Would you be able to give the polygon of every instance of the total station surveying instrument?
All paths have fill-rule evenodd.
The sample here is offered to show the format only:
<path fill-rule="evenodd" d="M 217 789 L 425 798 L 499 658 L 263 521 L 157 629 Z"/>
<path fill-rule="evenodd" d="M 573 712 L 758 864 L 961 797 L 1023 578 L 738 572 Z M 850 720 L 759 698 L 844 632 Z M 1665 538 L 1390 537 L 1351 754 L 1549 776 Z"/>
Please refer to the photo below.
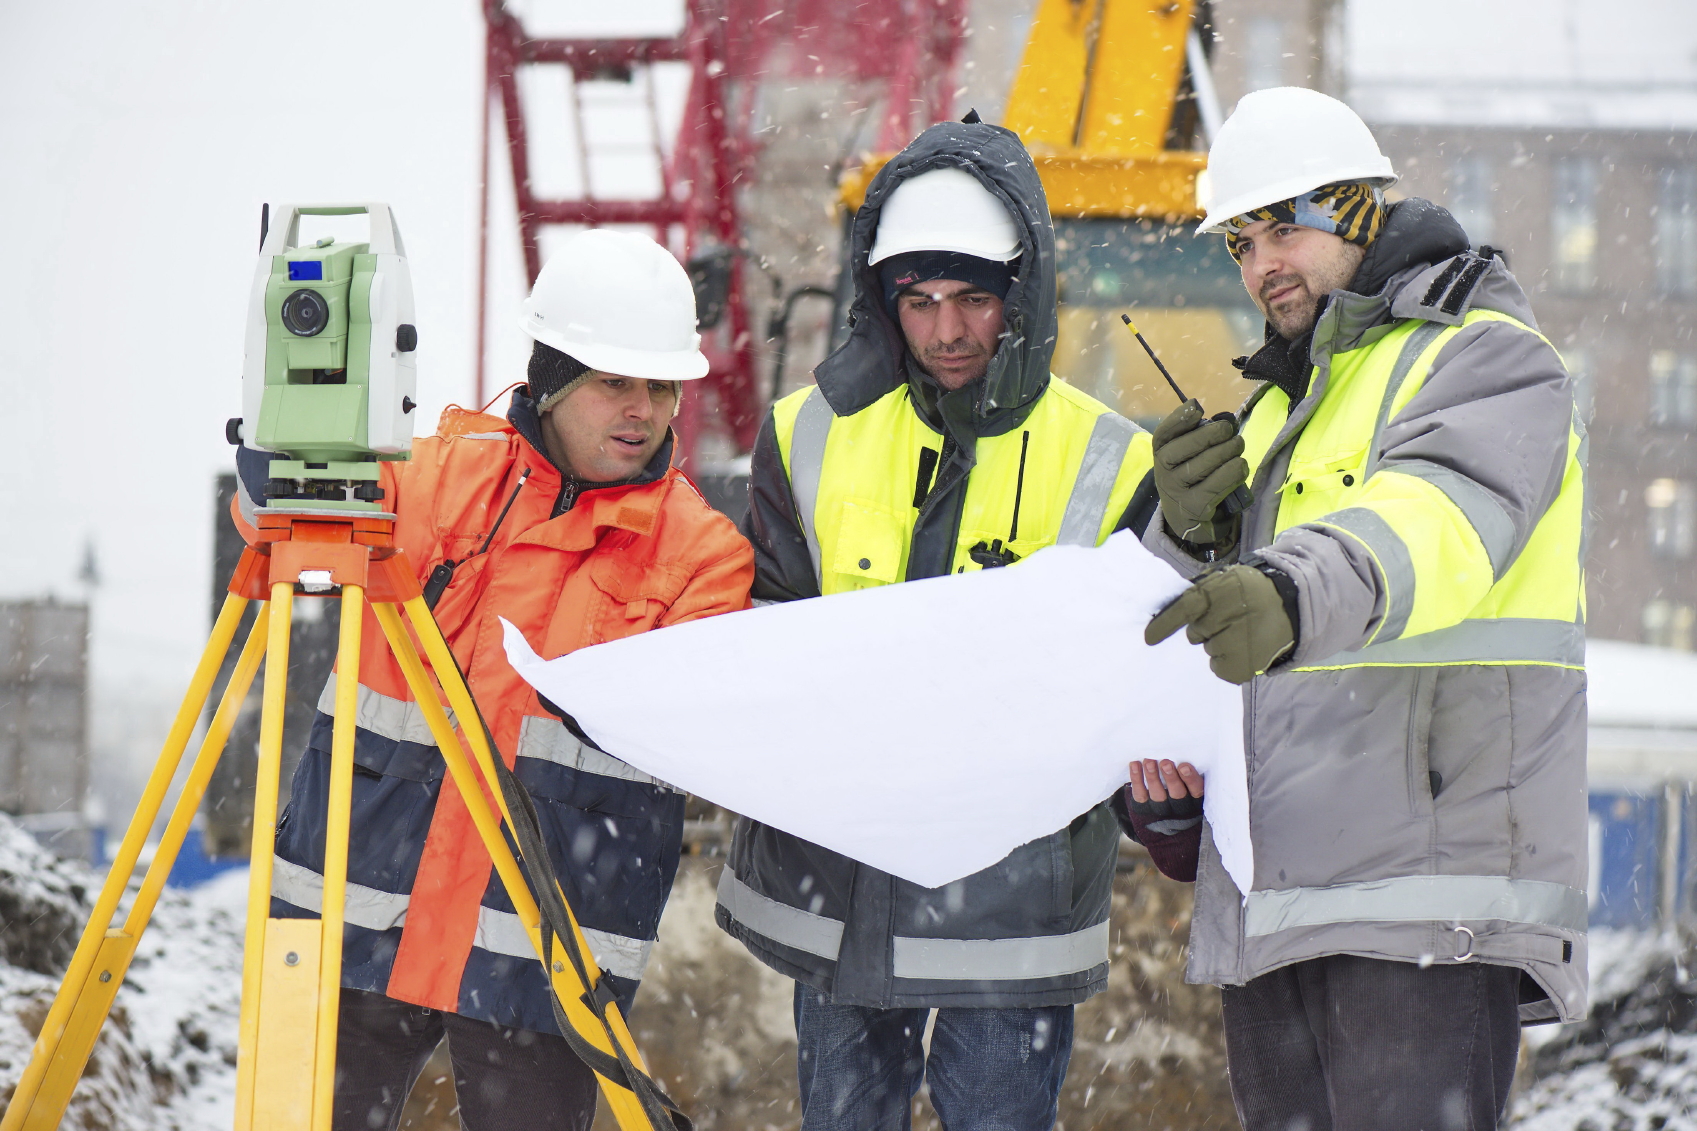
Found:
<path fill-rule="evenodd" d="M 396 515 L 383 509 L 380 462 L 409 458 L 416 375 L 412 293 L 405 252 L 386 204 L 280 207 L 275 227 L 263 212 L 260 255 L 252 286 L 244 364 L 244 416 L 226 426 L 230 441 L 274 453 L 254 541 L 242 555 L 201 658 L 5 1115 L 0 1131 L 48 1131 L 59 1126 L 262 660 L 265 664 L 241 998 L 235 1127 L 239 1131 L 331 1131 L 361 636 L 368 603 L 549 978 L 556 1021 L 572 1049 L 596 1074 L 608 1106 L 624 1131 L 688 1131 L 691 1124 L 652 1079 L 553 872 L 530 797 L 503 761 L 409 563 L 393 541 Z M 272 918 L 270 903 L 293 600 L 338 598 L 341 608 L 321 919 Z M 250 600 L 261 604 L 148 868 L 120 922 L 119 907 Z M 370 240 L 299 245 L 300 218 L 367 215 Z"/>

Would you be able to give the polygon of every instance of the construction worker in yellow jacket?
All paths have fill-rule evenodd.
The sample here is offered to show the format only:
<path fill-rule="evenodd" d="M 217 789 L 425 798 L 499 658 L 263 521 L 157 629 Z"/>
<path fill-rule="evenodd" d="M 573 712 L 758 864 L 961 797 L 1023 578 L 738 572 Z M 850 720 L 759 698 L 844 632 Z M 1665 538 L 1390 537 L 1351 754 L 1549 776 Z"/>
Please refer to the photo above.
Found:
<path fill-rule="evenodd" d="M 1094 545 L 1155 509 L 1152 484 L 1132 503 L 1150 468 L 1149 435 L 1048 372 L 1057 325 L 1053 230 L 1041 184 L 1018 136 L 970 117 L 927 130 L 879 173 L 853 223 L 851 268 L 856 290 L 848 341 L 816 369 L 817 384 L 775 404 L 756 443 L 746 533 L 756 549 L 755 601 L 793 600 L 1013 564 L 1054 544 Z M 1105 987 L 1109 904 L 1119 830 L 1106 802 L 980 873 L 931 891 L 762 824 L 741 820 L 719 890 L 718 921 L 764 963 L 797 980 L 795 1003 L 803 1129 L 907 1128 L 910 1101 L 923 1079 L 946 1126 L 1045 1130 L 1052 1127 L 1071 1049 L 1073 1005 Z M 984 671 L 983 702 L 935 702 L 938 712 L 975 712 L 1020 690 L 1006 684 L 995 656 L 963 655 L 944 637 L 930 654 L 889 657 L 889 695 L 924 700 L 932 666 L 970 664 Z M 938 1009 L 928 1057 L 922 1042 L 931 1008 Z M 831 797 L 797 797 L 797 804 L 831 805 Z M 843 702 L 844 712 L 876 709 L 876 704 Z"/>
<path fill-rule="evenodd" d="M 1144 542 L 1199 580 L 1149 625 L 1152 642 L 1185 628 L 1221 678 L 1244 685 L 1254 890 L 1238 892 L 1203 836 L 1188 978 L 1220 984 L 1233 1091 L 1244 1128 L 1495 1128 L 1512 1084 L 1522 1021 L 1577 1020 L 1586 1012 L 1586 735 L 1583 592 L 1585 431 L 1574 383 L 1500 256 L 1478 249 L 1444 209 L 1418 198 L 1387 204 L 1382 191 L 1396 176 L 1366 126 L 1345 105 L 1311 90 L 1280 88 L 1247 95 L 1219 133 L 1209 157 L 1212 195 L 1202 231 L 1222 232 L 1268 325 L 1266 346 L 1239 367 L 1260 382 L 1234 429 L 1186 405 L 1163 421 L 1152 438 L 1162 519 L 1149 524 Z M 1216 504 L 1247 478 L 1255 500 L 1239 520 Z"/>

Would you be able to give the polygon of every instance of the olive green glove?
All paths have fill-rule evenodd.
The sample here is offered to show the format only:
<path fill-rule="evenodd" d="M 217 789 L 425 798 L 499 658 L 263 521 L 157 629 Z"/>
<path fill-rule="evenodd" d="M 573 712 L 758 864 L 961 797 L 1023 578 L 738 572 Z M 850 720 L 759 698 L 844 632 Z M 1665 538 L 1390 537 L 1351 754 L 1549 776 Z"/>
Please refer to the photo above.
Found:
<path fill-rule="evenodd" d="M 1206 574 L 1152 618 L 1145 631 L 1146 644 L 1156 645 L 1186 625 L 1189 642 L 1204 644 L 1213 672 L 1228 683 L 1243 684 L 1267 669 L 1295 646 L 1296 628 L 1278 586 L 1268 574 L 1253 566 L 1236 565 Z"/>
<path fill-rule="evenodd" d="M 1249 467 L 1242 455 L 1245 445 L 1233 422 L 1225 420 L 1204 420 L 1202 408 L 1196 400 L 1186 402 L 1163 419 L 1152 434 L 1154 482 L 1159 496 L 1162 514 L 1170 531 L 1185 542 L 1210 546 L 1231 541 L 1233 520 L 1217 513 L 1221 502 L 1248 479 Z"/>

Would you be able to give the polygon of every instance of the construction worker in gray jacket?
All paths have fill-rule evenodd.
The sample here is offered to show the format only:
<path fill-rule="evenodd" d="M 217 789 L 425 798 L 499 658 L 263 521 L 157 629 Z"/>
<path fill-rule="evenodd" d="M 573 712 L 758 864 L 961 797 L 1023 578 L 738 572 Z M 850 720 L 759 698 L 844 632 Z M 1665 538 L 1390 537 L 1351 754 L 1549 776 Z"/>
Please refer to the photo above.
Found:
<path fill-rule="evenodd" d="M 1188 980 L 1220 984 L 1233 1093 L 1246 1130 L 1495 1128 L 1508 1099 L 1523 1021 L 1576 1020 L 1586 1013 L 1586 732 L 1583 592 L 1585 435 L 1574 384 L 1503 261 L 1491 249 L 1474 250 L 1450 214 L 1423 199 L 1384 202 L 1394 173 L 1364 123 L 1343 104 L 1312 91 L 1284 87 L 1245 96 L 1212 145 L 1205 232 L 1222 233 L 1268 326 L 1265 347 L 1239 365 L 1259 385 L 1235 423 L 1206 421 L 1193 403 L 1170 414 L 1154 432 L 1154 472 L 1162 517 L 1147 527 L 1144 543 L 1196 581 L 1148 626 L 1152 643 L 1184 628 L 1223 679 L 1243 685 L 1254 866 L 1253 891 L 1239 893 L 1202 837 Z M 1246 479 L 1254 501 L 1240 517 L 1219 506 Z"/>
<path fill-rule="evenodd" d="M 816 368 L 817 384 L 776 402 L 754 447 L 746 533 L 756 550 L 755 600 L 826 599 L 858 589 L 1005 566 L 1055 544 L 1096 545 L 1125 524 L 1140 527 L 1154 510 L 1148 434 L 1049 373 L 1057 317 L 1054 233 L 1035 165 L 1016 134 L 969 118 L 931 127 L 878 172 L 854 221 L 849 249 L 855 296 L 847 342 Z M 924 1081 L 943 1124 L 951 1128 L 1048 1131 L 1071 1053 L 1073 1006 L 1106 986 L 1110 900 L 1119 832 L 1105 802 L 979 872 L 936 889 L 925 888 L 762 823 L 740 820 L 719 889 L 718 922 L 765 964 L 796 980 L 795 1011 L 803 1131 L 895 1131 L 909 1127 L 910 1100 Z M 890 703 L 919 699 L 938 712 L 977 712 L 998 696 L 1006 658 L 968 654 L 941 638 L 932 655 L 890 655 L 887 688 Z M 937 701 L 927 676 L 935 665 L 982 665 L 986 702 Z M 844 700 L 842 711 L 877 712 L 886 703 Z M 797 805 L 832 805 L 825 797 L 797 797 Z M 912 787 L 898 777 L 886 782 L 892 792 Z"/>

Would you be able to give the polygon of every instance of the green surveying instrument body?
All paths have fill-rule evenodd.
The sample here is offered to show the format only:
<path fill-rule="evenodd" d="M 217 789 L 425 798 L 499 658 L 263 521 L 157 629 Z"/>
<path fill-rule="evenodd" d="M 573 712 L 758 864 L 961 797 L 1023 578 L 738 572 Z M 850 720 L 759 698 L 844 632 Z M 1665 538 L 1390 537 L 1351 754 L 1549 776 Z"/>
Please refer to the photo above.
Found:
<path fill-rule="evenodd" d="M 266 510 L 383 512 L 377 461 L 409 458 L 415 402 L 417 333 L 413 320 L 413 295 L 404 249 L 387 204 L 279 206 L 275 225 L 262 218 L 261 251 L 251 290 L 243 374 L 243 417 L 228 425 L 228 439 L 287 457 L 271 461 Z M 299 246 L 300 216 L 367 215 L 371 224 L 368 243 L 339 242 L 328 237 L 306 247 Z"/>

